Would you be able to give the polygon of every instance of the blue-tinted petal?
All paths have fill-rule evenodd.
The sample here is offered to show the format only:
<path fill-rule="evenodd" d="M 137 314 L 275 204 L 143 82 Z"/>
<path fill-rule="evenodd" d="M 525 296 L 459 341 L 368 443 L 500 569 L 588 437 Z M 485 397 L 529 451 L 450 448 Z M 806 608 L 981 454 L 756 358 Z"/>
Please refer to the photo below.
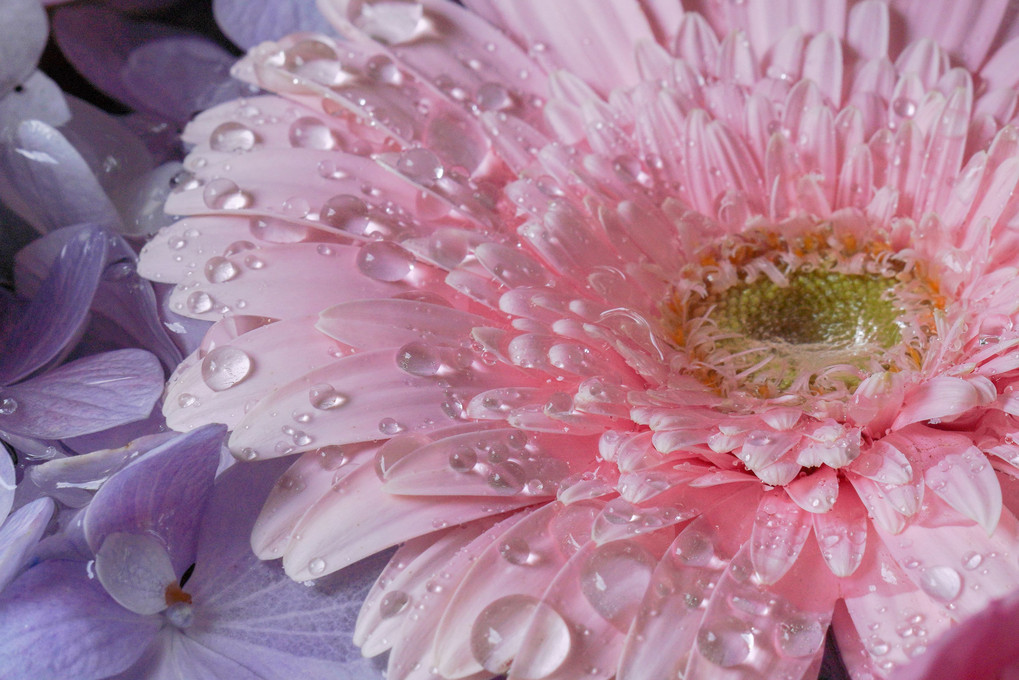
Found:
<path fill-rule="evenodd" d="M 237 59 L 216 44 L 202 37 L 188 35 L 152 41 L 141 46 L 131 53 L 120 76 L 124 84 L 133 97 L 145 101 L 149 109 L 171 120 L 186 121 L 196 114 L 217 104 L 250 95 L 257 90 L 230 77 L 230 70 Z M 187 63 L 189 68 L 180 68 L 181 63 Z"/>
<path fill-rule="evenodd" d="M 22 82 L 21 87 L 0 98 L 0 133 L 13 128 L 25 120 L 32 119 L 40 120 L 52 126 L 62 126 L 70 117 L 70 111 L 64 95 L 57 84 L 40 71 L 35 71 Z"/>
<path fill-rule="evenodd" d="M 16 326 L 6 338 L 4 352 L 0 354 L 0 385 L 8 384 L 25 377 L 57 356 L 77 332 L 86 315 L 104 266 L 107 243 L 106 235 L 99 229 L 92 227 L 78 228 L 64 244 L 48 275 L 36 293 Z M 63 235 L 54 238 L 67 238 Z"/>
<path fill-rule="evenodd" d="M 96 551 L 107 535 L 116 532 L 151 532 L 165 543 L 176 573 L 180 574 L 195 561 L 198 527 L 210 495 L 225 430 L 220 426 L 208 426 L 177 437 L 151 451 L 110 478 L 97 493 L 87 511 L 85 519 L 85 533 L 91 547 Z"/>
<path fill-rule="evenodd" d="M 46 15 L 38 0 L 4 0 L 0 5 L 0 98 L 32 73 L 47 41 L 48 25 Z"/>
<path fill-rule="evenodd" d="M 279 2 L 275 0 L 214 0 L 213 5 L 214 16 L 224 34 L 243 49 L 248 49 L 264 41 L 277 40 L 280 36 L 292 33 L 308 31 L 335 35 L 335 31 L 318 10 L 315 0 L 294 0 L 290 2 Z"/>
<path fill-rule="evenodd" d="M 13 461 L 5 450 L 0 449 L 0 523 L 2 523 L 10 511 L 13 505 L 16 482 L 15 472 Z"/>
<path fill-rule="evenodd" d="M 86 162 L 70 142 L 56 128 L 37 120 L 27 120 L 10 131 L 10 137 L 3 145 L 0 167 L 6 179 L 2 198 L 39 230 L 45 232 L 62 227 L 89 222 L 111 227 L 119 225 L 119 215 Z"/>
<path fill-rule="evenodd" d="M 167 628 L 143 658 L 123 673 L 108 680 L 222 680 L 264 680 L 263 676 L 239 663 L 210 650 L 176 629 Z M 298 674 L 293 677 L 303 679 L 303 675 Z M 335 680 L 348 680 L 338 676 Z"/>
<path fill-rule="evenodd" d="M 97 89 L 137 110 L 149 110 L 144 101 L 135 100 L 121 81 L 121 72 L 130 52 L 144 42 L 177 35 L 176 29 L 160 24 L 127 18 L 113 10 L 96 3 L 73 3 L 56 9 L 52 16 L 52 33 L 61 51 L 79 73 L 89 80 Z"/>
<path fill-rule="evenodd" d="M 114 117 L 88 103 L 73 97 L 67 97 L 72 117 L 60 127 L 60 131 L 77 150 L 89 167 L 113 205 L 123 215 L 133 201 L 136 190 L 136 182 L 154 167 L 154 161 L 145 146 L 131 130 Z"/>
<path fill-rule="evenodd" d="M 131 439 L 126 437 L 119 439 L 130 443 L 117 448 L 100 450 L 93 449 L 88 453 L 51 460 L 28 468 L 26 475 L 29 480 L 44 493 L 71 507 L 83 507 L 89 503 L 98 489 L 114 474 L 144 453 L 172 439 L 177 433 L 164 432 Z"/>
<path fill-rule="evenodd" d="M 126 609 L 142 615 L 156 614 L 167 608 L 166 593 L 168 586 L 175 585 L 178 580 L 165 547 L 159 539 L 149 534 L 116 532 L 107 535 L 95 556 L 95 574 L 109 595 Z"/>
<path fill-rule="evenodd" d="M 59 439 L 96 432 L 147 417 L 162 392 L 163 372 L 155 356 L 145 350 L 125 349 L 82 358 L 3 390 L 6 408 L 0 408 L 0 429 L 29 437 Z"/>
<path fill-rule="evenodd" d="M 143 617 L 123 609 L 107 595 L 97 580 L 88 578 L 85 563 L 65 561 L 42 562 L 23 574 L 0 595 L 0 656 L 5 680 L 98 680 L 120 672 L 135 662 L 154 639 L 161 622 L 160 617 Z"/>
<path fill-rule="evenodd" d="M 264 463 L 238 464 L 220 476 L 201 528 L 195 571 L 188 585 L 195 604 L 196 624 L 189 634 L 206 647 L 257 670 L 259 676 L 268 680 L 288 680 L 297 676 L 305 680 L 357 679 L 377 676 L 379 671 L 372 661 L 363 658 L 351 641 L 354 622 L 364 597 L 386 561 L 387 555 L 377 555 L 307 586 L 286 578 L 279 561 L 262 562 L 253 555 L 249 541 L 250 529 L 273 482 L 286 467 L 277 460 Z"/>
<path fill-rule="evenodd" d="M 28 503 L 9 516 L 0 528 L 0 593 L 10 583 L 23 566 L 28 553 L 40 539 L 52 515 L 55 506 L 52 500 L 44 497 Z"/>

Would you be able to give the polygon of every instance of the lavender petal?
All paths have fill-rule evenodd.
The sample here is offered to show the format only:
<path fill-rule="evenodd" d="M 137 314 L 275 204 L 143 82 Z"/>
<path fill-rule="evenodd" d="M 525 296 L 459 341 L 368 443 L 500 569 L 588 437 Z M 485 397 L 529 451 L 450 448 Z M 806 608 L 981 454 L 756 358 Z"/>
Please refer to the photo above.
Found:
<path fill-rule="evenodd" d="M 376 677 L 379 670 L 352 645 L 349 636 L 364 596 L 389 556 L 380 554 L 308 586 L 291 581 L 284 573 L 279 562 L 261 562 L 252 553 L 249 541 L 251 527 L 271 486 L 284 467 L 275 461 L 266 463 L 238 464 L 221 475 L 201 528 L 195 571 L 189 583 L 197 612 L 208 624 L 195 629 L 191 636 L 208 648 L 258 669 L 264 680 L 286 680 L 297 676 L 309 680 Z"/>
<path fill-rule="evenodd" d="M 206 507 L 219 461 L 224 431 L 221 426 L 208 426 L 180 436 L 154 449 L 110 478 L 96 494 L 85 515 L 85 535 L 93 550 L 98 550 L 107 535 L 117 532 L 151 532 L 165 543 L 176 573 L 181 574 L 194 561 L 198 526 Z"/>
<path fill-rule="evenodd" d="M 248 49 L 264 41 L 277 39 L 282 35 L 299 32 L 314 32 L 335 35 L 335 31 L 316 8 L 315 0 L 297 0 L 293 2 L 282 3 L 271 0 L 213 0 L 213 10 L 216 21 L 225 35 L 241 48 Z"/>
<path fill-rule="evenodd" d="M 4 659 L 4 680 L 97 680 L 122 671 L 135 662 L 156 636 L 160 623 L 158 617 L 142 617 L 125 610 L 107 595 L 97 580 L 88 578 L 85 563 L 56 560 L 41 563 L 23 574 L 0 595 L 0 658 Z"/>
<path fill-rule="evenodd" d="M 46 439 L 60 439 L 99 431 L 147 417 L 162 391 L 163 372 L 156 357 L 145 350 L 126 349 L 83 358 L 5 389 L 4 394 L 8 402 L 0 402 L 0 427 L 16 434 Z"/>
<path fill-rule="evenodd" d="M 9 132 L 11 137 L 3 146 L 0 167 L 8 182 L 0 198 L 7 202 L 13 193 L 20 205 L 12 203 L 13 207 L 38 229 L 44 232 L 71 225 L 89 222 L 114 227 L 119 226 L 119 215 L 86 162 L 70 142 L 56 129 L 41 121 L 28 119 Z"/>
<path fill-rule="evenodd" d="M 13 580 L 22 567 L 28 554 L 39 541 L 53 513 L 55 506 L 51 499 L 43 497 L 26 504 L 10 515 L 0 527 L 0 593 L 4 590 Z"/>
<path fill-rule="evenodd" d="M 23 378 L 55 358 L 75 335 L 84 319 L 104 266 L 107 240 L 102 230 L 94 227 L 83 227 L 54 238 L 67 239 L 48 274 L 24 312 L 18 324 L 6 339 L 4 351 L 0 356 L 0 384 L 8 384 Z"/>

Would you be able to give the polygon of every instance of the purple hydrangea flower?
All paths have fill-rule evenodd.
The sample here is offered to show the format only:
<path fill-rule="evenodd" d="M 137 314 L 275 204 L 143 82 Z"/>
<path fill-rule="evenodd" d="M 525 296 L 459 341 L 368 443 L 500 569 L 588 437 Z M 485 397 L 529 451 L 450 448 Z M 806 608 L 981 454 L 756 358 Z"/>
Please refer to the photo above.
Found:
<path fill-rule="evenodd" d="M 87 563 L 76 557 L 46 560 L 27 570 L 0 595 L 0 656 L 11 661 L 5 670 L 11 680 L 79 679 L 220 678 L 263 680 L 367 678 L 382 674 L 345 639 L 380 561 L 358 566 L 334 579 L 308 586 L 290 581 L 277 563 L 260 562 L 251 552 L 247 536 L 262 501 L 280 471 L 279 466 L 234 466 L 214 482 L 224 429 L 213 425 L 175 438 L 151 450 L 108 480 L 70 532 L 78 531 L 96 557 Z"/>

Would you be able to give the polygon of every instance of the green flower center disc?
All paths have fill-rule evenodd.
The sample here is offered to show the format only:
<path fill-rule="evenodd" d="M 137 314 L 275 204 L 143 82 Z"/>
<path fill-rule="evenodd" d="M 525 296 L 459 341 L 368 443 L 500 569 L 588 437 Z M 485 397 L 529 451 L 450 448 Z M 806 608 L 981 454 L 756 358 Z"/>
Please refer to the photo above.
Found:
<path fill-rule="evenodd" d="M 849 350 L 877 345 L 885 349 L 901 341 L 901 329 L 896 322 L 902 310 L 896 308 L 891 299 L 891 288 L 895 281 L 876 275 L 854 275 L 826 272 L 796 273 L 788 278 L 788 286 L 781 286 L 766 277 L 751 284 L 741 284 L 728 289 L 719 296 L 708 315 L 720 329 L 733 332 L 751 340 L 801 346 L 800 350 L 809 350 L 812 345 L 827 351 L 838 349 Z"/>

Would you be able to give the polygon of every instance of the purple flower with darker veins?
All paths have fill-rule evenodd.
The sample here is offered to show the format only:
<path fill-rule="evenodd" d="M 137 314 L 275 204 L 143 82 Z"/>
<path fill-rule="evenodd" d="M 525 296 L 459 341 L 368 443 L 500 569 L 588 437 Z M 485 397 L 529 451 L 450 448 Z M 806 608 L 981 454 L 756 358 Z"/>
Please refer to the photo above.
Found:
<path fill-rule="evenodd" d="M 173 360 L 175 350 L 157 324 L 153 299 L 146 314 L 143 303 L 133 308 L 124 305 L 130 298 L 151 296 L 151 289 L 123 281 L 134 274 L 126 243 L 95 226 L 85 225 L 56 232 L 34 243 L 25 254 L 20 279 L 35 291 L 29 301 L 0 288 L 0 434 L 0 439 L 29 456 L 50 457 L 60 452 L 58 441 L 101 432 L 147 418 L 162 392 L 163 369 L 154 353 L 129 346 L 141 343 L 156 348 L 167 363 Z M 13 458 L 0 455 L 0 520 L 6 516 L 14 503 L 15 469 Z M 90 308 L 96 303 L 109 307 L 105 332 L 102 324 L 91 322 Z M 82 353 L 80 358 L 61 364 L 71 351 Z M 47 272 L 35 278 L 31 272 Z M 86 328 L 93 331 L 81 339 Z M 113 347 L 114 351 L 94 352 Z"/>
<path fill-rule="evenodd" d="M 79 522 L 72 523 L 96 557 L 93 561 L 52 559 L 28 569 L 0 595 L 0 658 L 8 659 L 5 670 L 7 680 L 96 680 L 109 677 L 118 680 L 230 678 L 234 680 L 320 680 L 365 679 L 382 673 L 345 639 L 371 581 L 381 564 L 378 559 L 342 576 L 343 593 L 336 579 L 307 586 L 289 580 L 278 564 L 262 562 L 252 554 L 247 537 L 265 495 L 281 471 L 278 465 L 234 467 L 214 481 L 224 429 L 211 425 L 180 436 L 152 450 L 110 478 L 98 492 Z"/>

